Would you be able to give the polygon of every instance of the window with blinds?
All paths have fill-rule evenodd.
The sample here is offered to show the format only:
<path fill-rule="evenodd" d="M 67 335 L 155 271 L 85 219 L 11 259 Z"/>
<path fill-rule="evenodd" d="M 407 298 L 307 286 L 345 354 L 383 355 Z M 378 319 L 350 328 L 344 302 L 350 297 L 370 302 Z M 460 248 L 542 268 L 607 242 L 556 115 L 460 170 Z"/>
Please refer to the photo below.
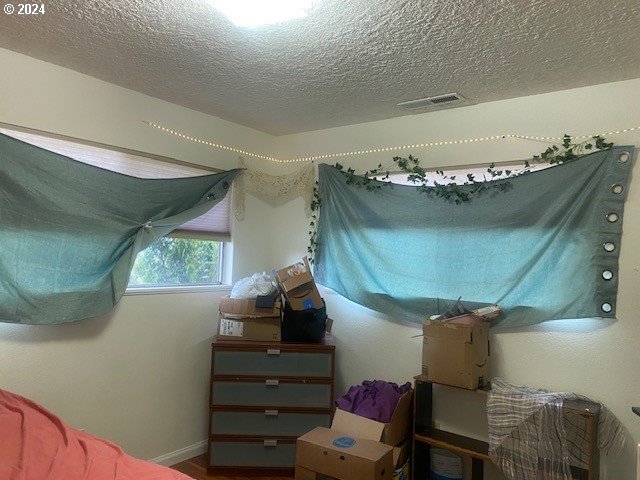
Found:
<path fill-rule="evenodd" d="M 5 127 L 0 124 L 0 133 L 91 165 L 105 169 L 140 178 L 175 178 L 204 175 L 221 170 L 197 166 L 172 159 L 98 144 L 45 133 Z M 227 195 L 224 200 L 220 202 L 204 215 L 182 225 L 180 229 L 173 232 L 170 237 L 195 238 L 227 242 L 231 241 L 231 223 L 230 219 L 231 195 Z"/>
<path fill-rule="evenodd" d="M 138 254 L 130 277 L 129 288 L 161 291 L 157 287 L 197 287 L 221 284 L 225 250 L 224 243 L 231 241 L 231 195 L 227 195 L 224 200 L 220 202 L 204 215 L 184 224 L 168 236 L 160 239 Z M 173 178 L 204 175 L 220 171 L 168 158 L 42 132 L 12 126 L 0 123 L 0 133 L 54 152 L 93 166 L 140 178 Z"/>

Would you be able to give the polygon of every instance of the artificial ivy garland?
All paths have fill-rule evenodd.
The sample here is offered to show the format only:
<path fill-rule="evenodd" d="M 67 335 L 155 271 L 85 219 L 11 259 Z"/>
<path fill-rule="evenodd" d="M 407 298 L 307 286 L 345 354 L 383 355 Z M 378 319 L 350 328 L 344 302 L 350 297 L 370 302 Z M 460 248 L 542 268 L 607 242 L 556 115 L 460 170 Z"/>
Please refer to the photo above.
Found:
<path fill-rule="evenodd" d="M 474 197 L 490 192 L 504 192 L 513 188 L 510 179 L 522 175 L 529 174 L 533 165 L 544 163 L 555 165 L 573 161 L 593 150 L 603 150 L 612 148 L 615 144 L 607 142 L 602 136 L 593 136 L 592 139 L 573 144 L 571 136 L 564 134 L 562 146 L 552 145 L 540 154 L 533 156 L 532 161 L 525 161 L 525 168 L 518 170 L 497 170 L 493 162 L 488 166 L 487 172 L 479 181 L 474 174 L 467 174 L 465 183 L 456 183 L 457 176 L 448 176 L 441 170 L 435 171 L 445 179 L 443 183 L 434 182 L 434 186 L 428 184 L 428 171 L 420 165 L 419 159 L 411 155 L 407 157 L 393 156 L 393 162 L 403 172 L 407 173 L 407 180 L 415 185 L 418 191 L 430 197 L 438 197 L 456 204 L 468 203 Z M 383 171 L 382 165 L 366 171 L 361 175 L 357 175 L 354 169 L 337 163 L 333 166 L 346 176 L 346 184 L 374 192 L 383 188 L 393 188 L 393 183 L 389 181 L 390 171 Z M 317 245 L 317 235 L 318 215 L 321 202 L 318 189 L 318 184 L 316 180 L 311 205 L 312 216 L 310 220 L 308 253 L 312 263 Z M 490 181 L 504 175 L 507 177 L 494 181 Z"/>

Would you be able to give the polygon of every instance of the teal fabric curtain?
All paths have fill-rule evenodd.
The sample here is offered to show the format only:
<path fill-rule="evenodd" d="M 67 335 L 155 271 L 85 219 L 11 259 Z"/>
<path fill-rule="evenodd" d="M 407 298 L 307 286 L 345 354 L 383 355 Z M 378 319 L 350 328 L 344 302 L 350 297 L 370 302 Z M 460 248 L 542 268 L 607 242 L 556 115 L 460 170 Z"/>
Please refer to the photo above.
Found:
<path fill-rule="evenodd" d="M 184 223 L 205 213 L 225 196 L 238 170 L 211 175 L 176 179 L 140 179 L 94 167 L 0 134 L 0 320 L 5 322 L 31 324 L 54 324 L 75 321 L 106 313 L 112 309 L 126 290 L 130 272 L 137 253 Z"/>
<path fill-rule="evenodd" d="M 556 319 L 595 317 L 615 317 L 621 227 L 633 147 L 619 147 L 587 155 L 575 161 L 511 179 L 512 190 L 473 198 L 470 202 L 459 205 L 418 192 L 416 187 L 396 185 L 371 192 L 346 183 L 345 175 L 327 164 L 319 166 L 319 191 L 322 202 L 318 230 L 315 273 L 317 281 L 353 301 L 396 318 L 419 322 L 423 317 L 442 312 L 460 296 L 467 307 L 476 307 L 498 303 L 504 310 L 501 326 L 523 326 Z"/>

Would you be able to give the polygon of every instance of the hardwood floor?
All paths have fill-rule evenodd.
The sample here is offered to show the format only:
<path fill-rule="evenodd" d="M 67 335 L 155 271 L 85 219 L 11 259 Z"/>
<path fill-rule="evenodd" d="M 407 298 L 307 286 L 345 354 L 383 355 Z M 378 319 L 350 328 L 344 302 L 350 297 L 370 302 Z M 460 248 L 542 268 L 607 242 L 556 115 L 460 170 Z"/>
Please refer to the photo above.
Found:
<path fill-rule="evenodd" d="M 172 468 L 192 477 L 196 480 L 226 480 L 224 479 L 233 480 L 291 480 L 291 477 L 245 477 L 235 476 L 231 477 L 219 476 L 210 476 L 206 474 L 207 460 L 206 454 L 179 463 L 171 467 Z"/>

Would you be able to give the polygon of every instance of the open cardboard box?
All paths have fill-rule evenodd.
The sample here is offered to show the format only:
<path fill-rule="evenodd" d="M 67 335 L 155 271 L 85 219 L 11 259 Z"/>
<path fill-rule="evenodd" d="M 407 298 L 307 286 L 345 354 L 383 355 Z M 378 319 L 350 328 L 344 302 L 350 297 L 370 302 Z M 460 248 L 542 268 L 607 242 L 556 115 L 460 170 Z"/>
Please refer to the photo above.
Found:
<path fill-rule="evenodd" d="M 394 469 L 397 469 L 405 465 L 407 462 L 409 454 L 409 439 L 401 444 L 393 448 L 393 461 Z"/>
<path fill-rule="evenodd" d="M 219 325 L 217 339 L 223 340 L 281 341 L 281 304 L 278 299 L 273 308 L 256 308 L 256 299 L 232 299 L 228 296 L 220 298 L 219 309 Z"/>
<path fill-rule="evenodd" d="M 404 466 L 408 457 L 408 444 L 405 440 L 409 437 L 411 421 L 410 417 L 413 392 L 408 392 L 401 397 L 389 423 L 382 423 L 341 410 L 336 410 L 330 429 L 319 427 L 298 438 L 296 457 L 296 480 L 325 480 L 329 477 L 340 480 L 391 480 L 395 468 Z"/>
<path fill-rule="evenodd" d="M 467 325 L 428 320 L 423 320 L 423 337 L 422 374 L 428 381 L 474 390 L 484 385 L 489 379 L 488 363 L 490 355 L 489 336 L 489 322 L 483 322 L 473 325 Z"/>
<path fill-rule="evenodd" d="M 304 257 L 303 263 L 294 264 L 279 270 L 276 273 L 276 279 L 287 301 L 293 310 L 304 310 L 310 308 L 322 308 L 324 304 L 311 273 L 310 265 L 307 257 Z"/>
<path fill-rule="evenodd" d="M 412 414 L 411 408 L 413 396 L 413 390 L 402 395 L 400 398 L 389 423 L 382 423 L 352 413 L 337 409 L 334 416 L 332 427 L 337 430 L 346 431 L 357 437 L 368 438 L 375 439 L 395 448 L 411 436 Z"/>

